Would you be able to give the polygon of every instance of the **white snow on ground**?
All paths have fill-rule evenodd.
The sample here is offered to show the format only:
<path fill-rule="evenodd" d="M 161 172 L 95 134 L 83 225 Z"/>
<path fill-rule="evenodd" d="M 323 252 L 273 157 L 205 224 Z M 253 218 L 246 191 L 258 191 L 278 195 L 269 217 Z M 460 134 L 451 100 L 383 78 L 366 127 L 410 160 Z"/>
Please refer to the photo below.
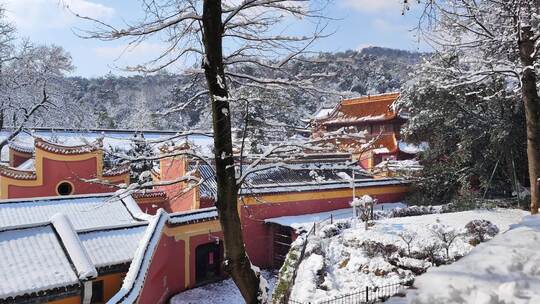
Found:
<path fill-rule="evenodd" d="M 514 209 L 498 209 L 494 210 L 478 210 L 452 213 L 432 214 L 420 216 L 403 217 L 384 219 L 376 222 L 375 226 L 366 232 L 361 223 L 357 229 L 349 229 L 343 232 L 343 237 L 344 241 L 354 241 L 361 242 L 364 240 L 375 240 L 380 242 L 404 246 L 404 244 L 399 237 L 399 233 L 407 231 L 416 233 L 419 237 L 413 244 L 413 249 L 419 249 L 426 242 L 436 240 L 431 230 L 430 226 L 437 223 L 450 226 L 458 229 L 462 229 L 469 222 L 476 219 L 484 219 L 492 222 L 503 232 L 509 229 L 510 225 L 518 223 L 521 219 L 527 213 L 523 211 Z M 463 239 L 459 239 L 450 250 L 451 255 L 462 255 L 467 253 L 473 248 Z"/>
<path fill-rule="evenodd" d="M 520 221 L 526 212 L 518 210 L 498 210 L 482 210 L 385 219 L 377 221 L 368 231 L 364 231 L 364 224 L 360 222 L 332 237 L 324 237 L 320 234 L 309 241 L 305 260 L 301 263 L 291 296 L 293 300 L 305 302 L 321 300 L 325 298 L 352 293 L 368 286 L 382 286 L 401 282 L 414 276 L 410 270 L 397 269 L 381 256 L 369 258 L 360 244 L 368 240 L 395 245 L 406 251 L 406 245 L 401 239 L 399 234 L 405 232 L 418 234 L 412 245 L 412 251 L 421 249 L 425 246 L 437 240 L 430 227 L 435 224 L 442 225 L 447 225 L 456 229 L 463 229 L 466 224 L 472 220 L 479 219 L 485 219 L 497 225 L 501 232 L 508 230 L 511 225 Z M 450 248 L 450 256 L 465 255 L 473 248 L 465 237 L 459 237 Z M 407 259 L 402 257 L 398 263 L 413 266 L 422 266 L 425 260 Z M 327 229 L 319 229 L 321 233 Z M 443 251 L 438 254 L 443 255 Z"/>
<path fill-rule="evenodd" d="M 245 303 L 241 295 L 231 278 L 223 281 L 206 285 L 183 292 L 175 296 L 170 300 L 170 304 L 240 304 Z M 263 270 L 261 273 L 267 281 L 271 293 L 274 287 L 276 280 L 276 274 L 274 273 Z"/>
<path fill-rule="evenodd" d="M 531 304 L 540 302 L 540 216 L 529 216 L 524 218 L 522 222 L 514 226 L 504 234 L 499 234 L 489 242 L 478 245 L 470 254 L 453 264 L 434 268 L 416 279 L 415 285 L 419 290 L 410 292 L 407 298 L 395 303 L 416 303 L 420 304 L 455 303 L 477 304 L 500 303 Z"/>

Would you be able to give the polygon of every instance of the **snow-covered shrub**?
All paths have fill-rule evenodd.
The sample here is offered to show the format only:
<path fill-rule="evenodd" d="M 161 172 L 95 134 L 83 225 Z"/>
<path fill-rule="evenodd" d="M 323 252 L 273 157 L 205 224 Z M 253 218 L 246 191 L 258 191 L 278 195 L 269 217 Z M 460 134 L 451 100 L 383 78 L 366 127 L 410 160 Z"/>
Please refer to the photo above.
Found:
<path fill-rule="evenodd" d="M 428 214 L 439 213 L 439 209 L 435 208 L 432 206 L 410 206 L 406 208 L 394 209 L 391 212 L 391 217 L 401 217 L 416 216 Z"/>
<path fill-rule="evenodd" d="M 332 224 L 328 224 L 322 227 L 317 234 L 319 237 L 324 238 L 329 238 L 338 235 L 342 230 L 347 229 L 351 227 L 351 225 L 349 221 L 338 221 Z"/>
<path fill-rule="evenodd" d="M 343 230 L 351 228 L 351 222 L 347 220 L 339 220 L 341 221 L 336 221 L 334 224 L 341 230 Z"/>
<path fill-rule="evenodd" d="M 440 257 L 439 259 L 439 254 L 442 248 L 442 247 L 439 241 L 431 240 L 426 240 L 423 244 L 421 250 L 421 252 L 415 256 L 416 258 L 423 259 L 427 259 L 432 263 L 436 265 L 440 264 L 441 262 Z"/>
<path fill-rule="evenodd" d="M 401 239 L 405 244 L 407 248 L 407 253 L 410 257 L 411 252 L 411 248 L 412 242 L 416 239 L 417 235 L 415 232 L 409 231 L 405 231 L 398 234 Z"/>
<path fill-rule="evenodd" d="M 450 260 L 449 250 L 453 243 L 454 243 L 455 239 L 462 235 L 462 233 L 453 227 L 439 223 L 430 226 L 430 228 L 434 236 L 436 236 L 440 242 L 440 246 L 445 249 L 446 255 L 447 260 Z"/>
<path fill-rule="evenodd" d="M 385 244 L 375 241 L 370 240 L 366 240 L 360 245 L 365 252 L 367 256 L 371 258 L 379 256 L 385 257 L 383 258 L 388 259 L 392 256 L 400 251 L 400 248 L 395 245 L 391 244 Z"/>
<path fill-rule="evenodd" d="M 467 236 L 471 237 L 469 241 L 470 245 L 475 245 L 490 239 L 496 235 L 499 231 L 498 227 L 489 221 L 487 220 L 473 220 L 466 224 L 465 228 L 466 230 Z"/>
<path fill-rule="evenodd" d="M 329 238 L 333 236 L 337 235 L 340 233 L 340 229 L 334 224 L 329 224 L 322 227 L 317 234 L 321 237 L 324 238 Z"/>
<path fill-rule="evenodd" d="M 432 266 L 432 263 L 429 262 L 423 259 L 418 259 L 407 257 L 400 257 L 397 261 L 396 265 L 403 269 L 412 271 L 415 275 L 419 275 L 425 272 L 428 268 Z"/>

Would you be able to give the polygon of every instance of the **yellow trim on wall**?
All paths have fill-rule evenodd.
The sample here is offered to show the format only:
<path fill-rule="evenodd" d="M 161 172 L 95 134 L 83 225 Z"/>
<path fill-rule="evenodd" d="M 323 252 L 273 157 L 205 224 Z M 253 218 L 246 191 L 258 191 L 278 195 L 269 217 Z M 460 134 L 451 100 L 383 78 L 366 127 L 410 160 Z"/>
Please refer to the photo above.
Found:
<path fill-rule="evenodd" d="M 210 233 L 221 232 L 221 228 L 220 224 L 218 220 L 211 221 L 192 224 L 174 227 L 167 226 L 164 230 L 164 234 L 169 237 L 173 237 L 175 241 L 184 241 L 185 282 L 185 288 L 188 288 L 191 281 L 191 274 L 190 259 L 191 255 L 190 238 L 193 236 L 205 234 Z"/>
<path fill-rule="evenodd" d="M 248 196 L 243 198 L 244 205 L 252 205 L 264 203 L 282 203 L 315 200 L 324 200 L 344 198 L 351 197 L 352 193 L 352 189 L 340 189 L 342 190 L 322 191 L 315 191 L 296 193 L 285 193 L 264 195 L 256 197 Z M 377 186 L 362 188 L 356 188 L 356 195 L 359 196 L 367 194 L 372 195 L 390 194 L 407 192 L 409 186 L 403 185 L 399 185 L 397 186 Z"/>

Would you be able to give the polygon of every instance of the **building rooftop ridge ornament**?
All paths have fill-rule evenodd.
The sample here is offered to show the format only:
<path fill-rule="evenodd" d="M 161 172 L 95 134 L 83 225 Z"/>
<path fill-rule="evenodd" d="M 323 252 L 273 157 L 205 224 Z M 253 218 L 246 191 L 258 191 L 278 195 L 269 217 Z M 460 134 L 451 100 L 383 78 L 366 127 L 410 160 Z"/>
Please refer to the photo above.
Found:
<path fill-rule="evenodd" d="M 34 150 L 34 146 L 32 145 L 25 145 L 22 143 L 16 141 L 16 140 L 13 140 L 9 141 L 8 147 L 13 150 L 22 153 L 29 154 L 33 154 Z"/>
<path fill-rule="evenodd" d="M 24 170 L 15 168 L 0 164 L 0 175 L 15 179 L 24 180 L 33 180 L 37 178 L 36 172 L 33 170 Z"/>
<path fill-rule="evenodd" d="M 34 143 L 35 147 L 50 152 L 58 154 L 62 154 L 69 155 L 90 153 L 102 149 L 103 145 L 103 139 L 101 138 L 96 139 L 93 143 L 73 146 L 64 145 L 50 142 L 43 139 L 44 138 L 36 137 Z"/>

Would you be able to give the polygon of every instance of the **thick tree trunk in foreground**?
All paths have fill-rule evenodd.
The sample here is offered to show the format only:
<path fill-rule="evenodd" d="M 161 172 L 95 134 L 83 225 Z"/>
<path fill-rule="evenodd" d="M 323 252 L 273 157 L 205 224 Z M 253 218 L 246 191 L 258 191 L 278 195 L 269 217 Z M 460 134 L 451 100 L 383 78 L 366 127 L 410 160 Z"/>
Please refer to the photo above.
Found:
<path fill-rule="evenodd" d="M 250 261 L 246 255 L 240 220 L 237 207 L 238 189 L 237 189 L 232 148 L 231 125 L 229 104 L 227 100 L 228 93 L 225 81 L 222 51 L 222 38 L 223 30 L 221 16 L 221 0 L 205 0 L 203 6 L 203 40 L 206 56 L 203 65 L 210 95 L 212 106 L 212 112 L 216 169 L 217 192 L 218 191 L 216 204 L 224 236 L 225 270 L 233 278 L 247 304 L 258 303 L 259 279 L 251 267 Z"/>
<path fill-rule="evenodd" d="M 523 27 L 521 31 L 521 41 L 517 44 L 519 45 L 520 59 L 524 69 L 521 81 L 522 83 L 522 94 L 525 107 L 527 131 L 527 144 L 528 166 L 530 182 L 531 196 L 531 202 L 530 207 L 532 215 L 538 213 L 538 202 L 539 196 L 537 184 L 537 180 L 540 172 L 540 114 L 539 112 L 540 108 L 539 104 L 540 100 L 536 86 L 537 78 L 534 68 L 534 60 L 531 56 L 534 52 L 534 41 L 532 40 L 533 34 L 530 27 Z"/>

